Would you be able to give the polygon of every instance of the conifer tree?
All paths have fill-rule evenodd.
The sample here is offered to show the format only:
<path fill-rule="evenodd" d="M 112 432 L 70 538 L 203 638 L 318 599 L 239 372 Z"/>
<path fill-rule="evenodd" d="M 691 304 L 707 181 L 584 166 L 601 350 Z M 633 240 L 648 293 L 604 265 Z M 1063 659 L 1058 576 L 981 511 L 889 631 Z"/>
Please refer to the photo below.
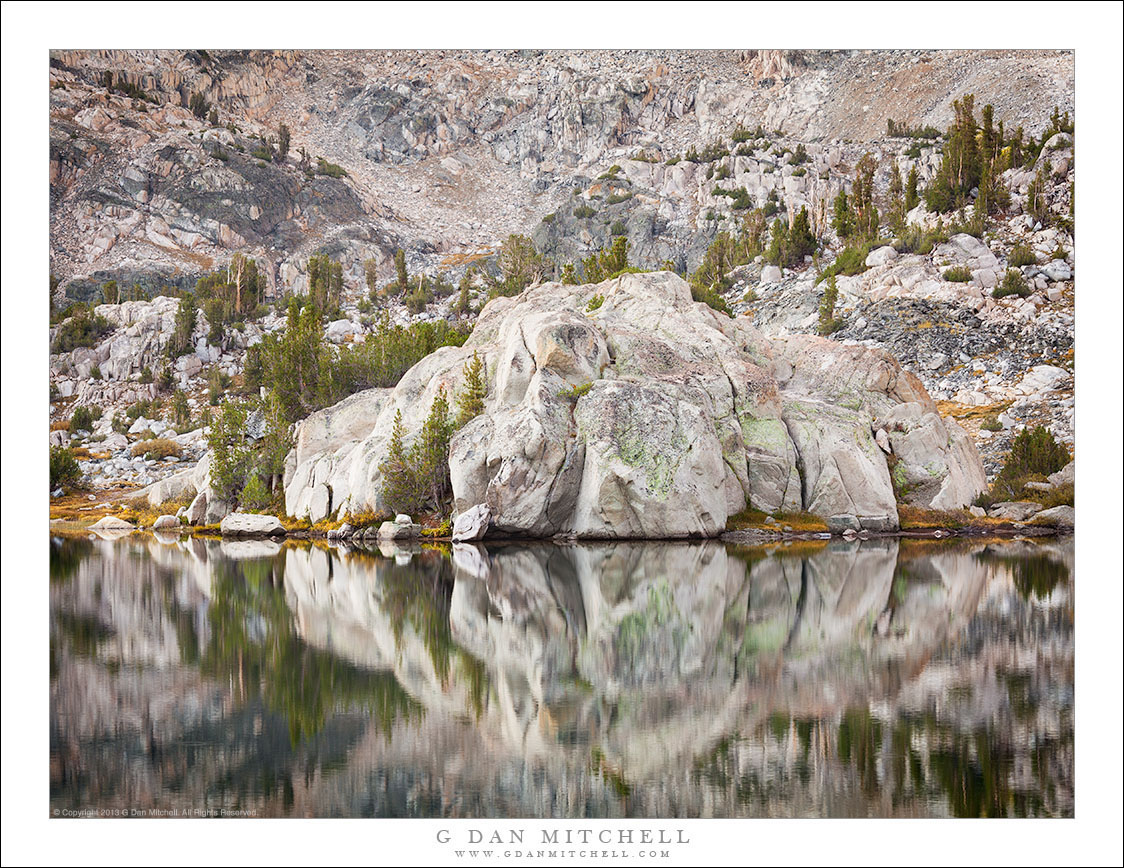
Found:
<path fill-rule="evenodd" d="M 462 390 L 457 398 L 457 409 L 456 428 L 462 427 L 469 421 L 484 412 L 484 399 L 487 393 L 487 385 L 483 361 L 474 350 L 472 359 L 466 363 L 463 369 L 464 380 Z"/>
<path fill-rule="evenodd" d="M 907 212 L 913 210 L 920 202 L 920 197 L 918 189 L 919 183 L 919 176 L 916 164 L 911 166 L 907 179 L 905 193 L 905 206 Z"/>

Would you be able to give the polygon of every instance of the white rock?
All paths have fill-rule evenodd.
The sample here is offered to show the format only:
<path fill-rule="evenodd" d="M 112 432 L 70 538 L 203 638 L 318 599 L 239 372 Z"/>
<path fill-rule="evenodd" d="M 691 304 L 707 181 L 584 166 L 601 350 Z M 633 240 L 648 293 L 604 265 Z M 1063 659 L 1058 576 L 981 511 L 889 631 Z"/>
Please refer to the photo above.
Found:
<path fill-rule="evenodd" d="M 285 531 L 279 519 L 275 516 L 233 512 L 227 515 L 221 520 L 220 531 L 223 536 L 277 536 L 284 535 Z"/>

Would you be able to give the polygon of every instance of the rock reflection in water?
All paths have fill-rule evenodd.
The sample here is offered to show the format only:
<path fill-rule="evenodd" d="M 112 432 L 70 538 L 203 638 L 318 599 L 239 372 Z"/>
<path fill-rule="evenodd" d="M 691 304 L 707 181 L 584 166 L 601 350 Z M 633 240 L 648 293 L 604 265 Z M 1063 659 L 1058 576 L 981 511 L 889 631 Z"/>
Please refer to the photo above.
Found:
<path fill-rule="evenodd" d="M 122 540 L 51 538 L 51 807 L 138 806 L 254 809 L 261 816 L 1072 816 L 1073 806 L 1072 544 L 865 542 L 748 550 L 715 543 L 455 546 L 453 550 L 352 550 L 324 546 L 133 537 Z"/>

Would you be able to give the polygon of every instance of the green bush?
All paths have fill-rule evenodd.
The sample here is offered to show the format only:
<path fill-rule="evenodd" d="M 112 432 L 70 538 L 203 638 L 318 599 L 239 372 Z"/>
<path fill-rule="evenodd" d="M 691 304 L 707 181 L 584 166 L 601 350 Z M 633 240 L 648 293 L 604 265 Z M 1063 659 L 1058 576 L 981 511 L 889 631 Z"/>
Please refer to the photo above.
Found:
<path fill-rule="evenodd" d="M 91 312 L 85 305 L 75 305 L 67 312 L 71 315 L 59 325 L 52 348 L 52 353 L 66 353 L 80 347 L 94 347 L 100 342 L 101 338 L 113 329 L 112 325 L 104 316 Z"/>
<path fill-rule="evenodd" d="M 589 300 L 585 308 L 586 312 L 592 312 L 600 308 L 604 302 L 604 296 L 601 294 L 595 294 Z"/>
<path fill-rule="evenodd" d="M 596 209 L 586 204 L 582 204 L 573 209 L 573 216 L 578 219 L 586 219 L 594 217 L 597 213 Z"/>
<path fill-rule="evenodd" d="M 1025 278 L 1019 270 L 1014 268 L 1009 268 L 1000 284 L 995 287 L 992 294 L 997 300 L 1014 294 L 1024 298 L 1030 294 L 1030 289 Z"/>
<path fill-rule="evenodd" d="M 55 491 L 58 487 L 69 488 L 76 487 L 81 481 L 83 474 L 78 463 L 70 449 L 60 446 L 51 446 L 49 453 L 49 474 L 50 490 Z"/>
<path fill-rule="evenodd" d="M 134 444 L 129 453 L 134 457 L 142 455 L 148 460 L 161 460 L 168 457 L 174 457 L 178 458 L 182 456 L 182 449 L 179 444 L 172 440 L 164 438 L 157 438 L 140 441 Z"/>
<path fill-rule="evenodd" d="M 1020 267 L 1037 264 L 1037 258 L 1032 248 L 1028 245 L 1024 243 L 1018 243 L 1013 247 L 1008 256 L 1008 262 L 1011 267 Z"/>
<path fill-rule="evenodd" d="M 843 249 L 832 263 L 821 272 L 816 281 L 817 284 L 822 281 L 836 275 L 852 276 L 861 273 L 867 269 L 865 261 L 870 251 L 870 243 L 864 243 L 853 246 L 849 246 Z"/>
<path fill-rule="evenodd" d="M 390 443 L 380 469 L 383 481 L 382 498 L 393 511 L 414 514 L 429 510 L 443 511 L 447 508 L 451 490 L 448 462 L 448 445 L 455 426 L 449 417 L 448 403 L 444 391 L 439 389 L 421 431 L 407 450 L 405 444 L 406 433 L 402 424 L 400 412 L 396 414 Z"/>
<path fill-rule="evenodd" d="M 954 266 L 945 270 L 942 274 L 942 280 L 950 282 L 964 283 L 972 281 L 972 271 L 966 266 Z"/>
<path fill-rule="evenodd" d="M 1045 480 L 1047 476 L 1064 468 L 1071 459 L 1069 451 L 1043 425 L 1032 428 L 1025 428 L 1016 435 L 1003 467 L 997 476 L 989 491 L 977 498 L 976 505 L 987 507 L 1004 500 L 1030 500 L 1052 506 L 1065 504 L 1072 505 L 1073 487 L 1067 486 L 1048 492 L 1025 487 L 1028 482 Z"/>
<path fill-rule="evenodd" d="M 838 297 L 837 277 L 832 274 L 828 279 L 819 305 L 817 330 L 820 335 L 827 336 L 839 330 L 844 324 L 841 318 L 835 318 L 835 309 Z"/>
<path fill-rule="evenodd" d="M 101 408 L 94 406 L 79 406 L 74 409 L 70 422 L 69 431 L 74 432 L 81 430 L 92 431 L 95 421 L 101 417 Z"/>
<path fill-rule="evenodd" d="M 341 166 L 329 162 L 320 156 L 317 160 L 316 174 L 333 178 L 338 178 L 347 177 L 348 173 Z"/>
<path fill-rule="evenodd" d="M 626 224 L 622 221 L 618 220 L 613 222 L 610 229 L 610 235 L 615 237 L 627 235 L 628 230 Z"/>

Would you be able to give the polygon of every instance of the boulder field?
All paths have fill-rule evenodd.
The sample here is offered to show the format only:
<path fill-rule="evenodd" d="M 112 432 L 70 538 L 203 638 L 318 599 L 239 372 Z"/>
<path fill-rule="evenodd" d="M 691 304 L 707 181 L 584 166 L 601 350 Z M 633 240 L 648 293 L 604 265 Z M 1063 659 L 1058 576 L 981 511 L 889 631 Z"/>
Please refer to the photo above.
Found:
<path fill-rule="evenodd" d="M 543 284 L 486 304 L 466 345 L 440 349 L 411 368 L 395 388 L 361 392 L 298 423 L 284 476 L 286 512 L 316 521 L 327 516 L 393 508 L 381 500 L 381 469 L 397 411 L 409 438 L 417 435 L 439 390 L 453 402 L 462 388 L 465 364 L 476 352 L 486 365 L 488 386 L 484 412 L 456 431 L 450 443 L 449 460 L 456 515 L 482 504 L 491 512 L 488 536 L 619 538 L 711 537 L 723 532 L 728 518 L 749 506 L 769 512 L 805 510 L 824 517 L 832 529 L 896 530 L 899 502 L 937 510 L 965 506 L 987 486 L 984 470 L 973 442 L 955 422 L 942 418 L 919 380 L 882 351 L 806 335 L 767 340 L 746 318 L 731 318 L 693 300 L 687 283 L 671 272 L 627 274 L 596 285 Z"/>

